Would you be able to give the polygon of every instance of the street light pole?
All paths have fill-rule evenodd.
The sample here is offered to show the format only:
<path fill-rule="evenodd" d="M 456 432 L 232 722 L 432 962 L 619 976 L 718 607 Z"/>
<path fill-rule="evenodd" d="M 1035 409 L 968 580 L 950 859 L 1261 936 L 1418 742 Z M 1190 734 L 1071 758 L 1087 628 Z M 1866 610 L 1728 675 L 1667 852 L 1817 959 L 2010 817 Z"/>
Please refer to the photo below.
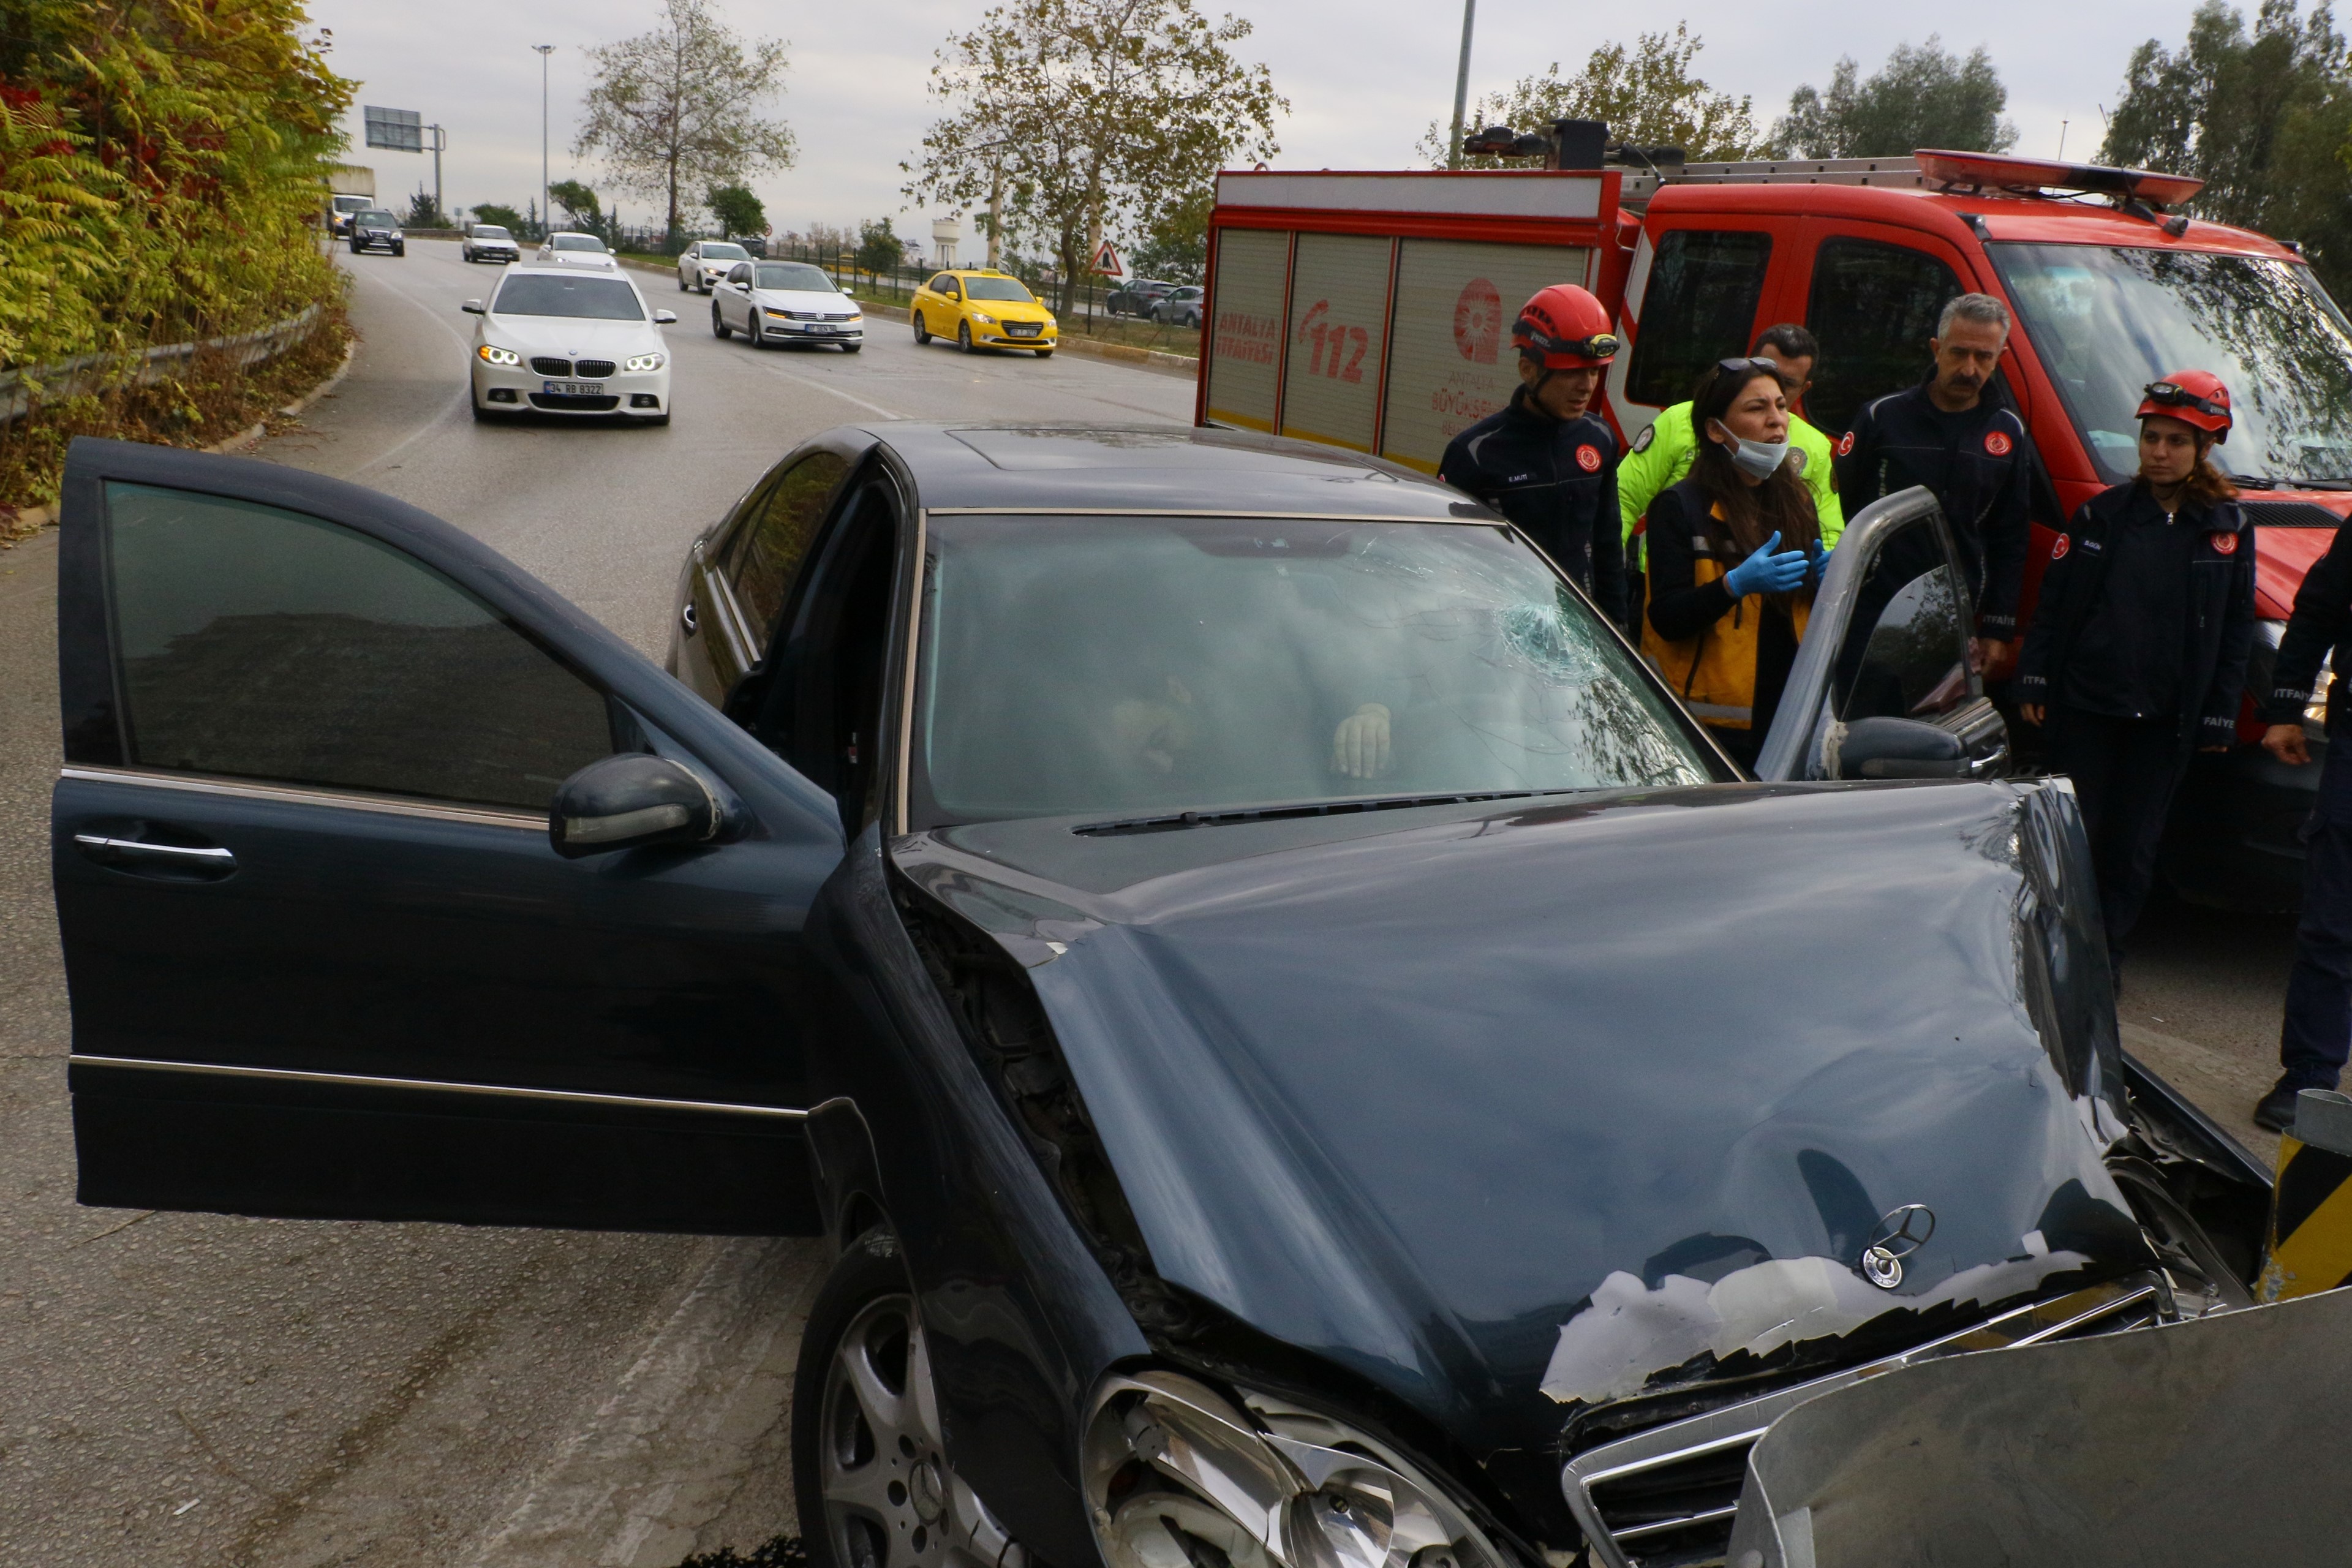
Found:
<path fill-rule="evenodd" d="M 441 155 L 446 147 L 446 132 L 444 128 L 437 124 L 426 128 L 432 132 L 434 139 L 431 150 L 434 157 L 435 177 L 434 184 L 436 215 L 446 219 L 446 212 L 443 205 L 443 193 Z"/>
<path fill-rule="evenodd" d="M 1463 25 L 1452 121 L 1452 136 L 1448 151 L 1447 168 L 1459 170 L 1462 161 L 1462 144 L 1465 130 L 1466 93 L 1472 50 L 1475 0 L 1465 0 Z"/>
<path fill-rule="evenodd" d="M 549 187 L 550 184 L 548 120 L 548 58 L 556 46 L 540 45 L 531 47 L 542 57 L 542 190 L 540 215 L 543 233 L 551 232 L 551 221 L 549 206 Z"/>

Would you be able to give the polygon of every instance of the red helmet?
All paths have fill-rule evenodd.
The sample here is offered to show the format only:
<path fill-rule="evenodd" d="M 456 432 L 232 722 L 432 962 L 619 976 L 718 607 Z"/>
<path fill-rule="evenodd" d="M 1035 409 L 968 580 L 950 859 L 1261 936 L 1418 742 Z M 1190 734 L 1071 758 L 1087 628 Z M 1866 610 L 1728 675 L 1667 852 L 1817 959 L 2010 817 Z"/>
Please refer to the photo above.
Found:
<path fill-rule="evenodd" d="M 2190 370 L 2178 373 L 2148 384 L 2135 417 L 2144 419 L 2154 415 L 2174 418 L 2214 437 L 2217 442 L 2225 438 L 2232 424 L 2230 393 L 2220 378 L 2210 372 Z"/>
<path fill-rule="evenodd" d="M 1537 354 L 1547 371 L 1603 365 L 1614 356 L 1619 345 L 1606 309 L 1595 296 L 1581 287 L 1562 284 L 1547 287 L 1532 297 L 1522 308 L 1512 330 L 1513 342 L 1523 353 Z"/>

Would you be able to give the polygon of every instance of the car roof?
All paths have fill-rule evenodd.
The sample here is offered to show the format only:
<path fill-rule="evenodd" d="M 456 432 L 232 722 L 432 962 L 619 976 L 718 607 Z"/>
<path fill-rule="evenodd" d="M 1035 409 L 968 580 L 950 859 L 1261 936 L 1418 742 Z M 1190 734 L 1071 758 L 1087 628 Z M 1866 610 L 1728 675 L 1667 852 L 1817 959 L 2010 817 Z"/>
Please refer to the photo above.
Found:
<path fill-rule="evenodd" d="M 856 427 L 894 454 L 916 483 L 919 505 L 930 511 L 1196 513 L 1251 517 L 1355 517 L 1401 521 L 1496 522 L 1495 514 L 1433 479 L 1394 463 L 1341 448 L 1241 431 L 1156 425 L 994 425 L 894 421 Z"/>

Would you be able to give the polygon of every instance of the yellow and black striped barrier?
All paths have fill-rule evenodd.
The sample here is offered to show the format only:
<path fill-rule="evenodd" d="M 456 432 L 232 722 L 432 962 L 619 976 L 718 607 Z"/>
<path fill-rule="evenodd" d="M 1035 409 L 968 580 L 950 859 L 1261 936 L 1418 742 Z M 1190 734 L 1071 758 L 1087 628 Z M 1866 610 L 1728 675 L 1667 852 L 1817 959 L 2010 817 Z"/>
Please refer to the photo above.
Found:
<path fill-rule="evenodd" d="M 2352 1283 L 2352 1098 L 2331 1090 L 2305 1089 L 2299 1094 L 2293 1130 L 2282 1137 L 2267 1256 L 2261 1279 L 2260 1300 L 2268 1302 L 2315 1294 Z"/>

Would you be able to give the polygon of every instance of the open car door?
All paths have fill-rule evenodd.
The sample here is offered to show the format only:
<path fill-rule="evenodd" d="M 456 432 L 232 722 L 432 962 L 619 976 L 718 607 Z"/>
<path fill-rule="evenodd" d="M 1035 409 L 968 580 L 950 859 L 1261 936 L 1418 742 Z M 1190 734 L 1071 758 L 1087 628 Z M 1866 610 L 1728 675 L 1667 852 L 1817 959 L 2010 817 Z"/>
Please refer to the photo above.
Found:
<path fill-rule="evenodd" d="M 2007 771 L 2010 752 L 2005 722 L 1988 699 L 1969 655 L 1973 617 L 1965 571 L 1933 493 L 1916 487 L 1875 502 L 1847 523 L 1816 599 L 1783 698 L 1759 756 L 1756 776 L 1767 780 L 1995 776 Z"/>
<path fill-rule="evenodd" d="M 73 1014 L 72 1092 L 81 1202 L 151 1208 L 743 1234 L 813 1233 L 818 1226 L 803 1131 L 827 981 L 803 951 L 803 917 L 844 851 L 837 803 L 671 678 L 499 555 L 436 519 L 371 491 L 285 468 L 140 445 L 79 440 L 69 452 L 62 510 L 59 647 L 66 764 L 52 798 L 53 873 Z"/>

